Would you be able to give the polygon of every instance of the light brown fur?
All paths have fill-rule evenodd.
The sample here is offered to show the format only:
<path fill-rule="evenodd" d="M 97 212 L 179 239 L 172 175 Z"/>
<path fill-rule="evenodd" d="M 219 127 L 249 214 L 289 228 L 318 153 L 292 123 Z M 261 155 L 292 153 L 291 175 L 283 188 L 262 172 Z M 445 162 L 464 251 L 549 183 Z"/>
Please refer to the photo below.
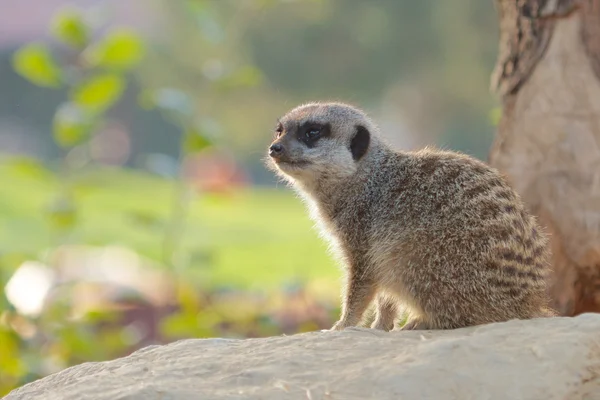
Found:
<path fill-rule="evenodd" d="M 478 160 L 459 153 L 429 149 L 412 152 L 392 150 L 380 136 L 377 127 L 362 110 L 341 103 L 311 103 L 293 109 L 280 119 L 280 133 L 273 143 L 281 152 L 270 156 L 269 166 L 294 187 L 305 199 L 313 217 L 345 266 L 346 276 L 341 317 L 332 330 L 358 325 L 370 303 L 375 299 L 376 315 L 372 328 L 391 330 L 401 304 L 409 309 L 410 317 L 403 329 L 449 329 L 509 320 L 552 316 L 546 293 L 546 279 L 549 273 L 549 250 L 546 236 L 535 220 L 526 210 L 521 200 L 495 169 Z M 310 129 L 320 132 L 321 137 L 311 142 L 307 136 Z"/>

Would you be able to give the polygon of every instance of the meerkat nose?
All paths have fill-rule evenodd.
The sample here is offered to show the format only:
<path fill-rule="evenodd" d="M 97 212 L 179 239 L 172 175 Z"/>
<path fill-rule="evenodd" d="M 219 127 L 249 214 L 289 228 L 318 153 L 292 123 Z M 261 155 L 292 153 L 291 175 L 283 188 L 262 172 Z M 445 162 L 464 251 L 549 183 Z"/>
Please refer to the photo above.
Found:
<path fill-rule="evenodd" d="M 271 145 L 269 149 L 269 154 L 271 157 L 275 157 L 280 156 L 283 151 L 283 147 L 281 144 L 277 143 L 272 145 Z"/>

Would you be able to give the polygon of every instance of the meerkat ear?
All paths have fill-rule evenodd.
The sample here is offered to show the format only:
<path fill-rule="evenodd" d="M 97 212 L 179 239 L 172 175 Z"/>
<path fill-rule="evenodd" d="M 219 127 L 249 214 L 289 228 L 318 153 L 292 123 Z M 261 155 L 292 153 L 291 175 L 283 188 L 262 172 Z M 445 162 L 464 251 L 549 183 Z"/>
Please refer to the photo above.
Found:
<path fill-rule="evenodd" d="M 356 125 L 356 132 L 351 142 L 350 147 L 351 152 L 354 160 L 357 161 L 364 156 L 368 148 L 370 141 L 370 132 L 365 127 L 361 125 Z"/>

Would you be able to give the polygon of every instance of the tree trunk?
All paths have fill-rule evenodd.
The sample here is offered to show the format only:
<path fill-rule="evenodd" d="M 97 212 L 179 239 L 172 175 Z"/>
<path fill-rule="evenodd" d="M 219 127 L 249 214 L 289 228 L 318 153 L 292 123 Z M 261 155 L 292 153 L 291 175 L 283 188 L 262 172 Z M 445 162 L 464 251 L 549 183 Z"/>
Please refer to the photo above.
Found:
<path fill-rule="evenodd" d="M 554 275 L 549 288 L 556 309 L 563 315 L 575 315 L 585 312 L 600 312 L 600 0 L 495 0 L 500 26 L 500 39 L 498 60 L 492 77 L 492 89 L 501 96 L 503 110 L 496 137 L 488 161 L 506 176 L 551 236 Z"/>

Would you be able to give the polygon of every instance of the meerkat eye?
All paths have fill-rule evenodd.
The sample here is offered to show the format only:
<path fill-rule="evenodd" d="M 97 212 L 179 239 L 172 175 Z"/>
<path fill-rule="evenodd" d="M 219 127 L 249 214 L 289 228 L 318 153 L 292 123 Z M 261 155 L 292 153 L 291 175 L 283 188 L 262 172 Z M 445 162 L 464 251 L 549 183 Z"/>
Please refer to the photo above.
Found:
<path fill-rule="evenodd" d="M 309 139 L 314 139 L 318 137 L 319 137 L 320 133 L 321 132 L 319 128 L 312 128 L 308 130 L 307 130 L 305 134 L 306 138 Z"/>
<path fill-rule="evenodd" d="M 307 147 L 312 148 L 318 142 L 329 135 L 331 129 L 329 124 L 323 124 L 316 121 L 307 121 L 298 127 L 297 131 L 297 139 L 305 144 Z"/>

